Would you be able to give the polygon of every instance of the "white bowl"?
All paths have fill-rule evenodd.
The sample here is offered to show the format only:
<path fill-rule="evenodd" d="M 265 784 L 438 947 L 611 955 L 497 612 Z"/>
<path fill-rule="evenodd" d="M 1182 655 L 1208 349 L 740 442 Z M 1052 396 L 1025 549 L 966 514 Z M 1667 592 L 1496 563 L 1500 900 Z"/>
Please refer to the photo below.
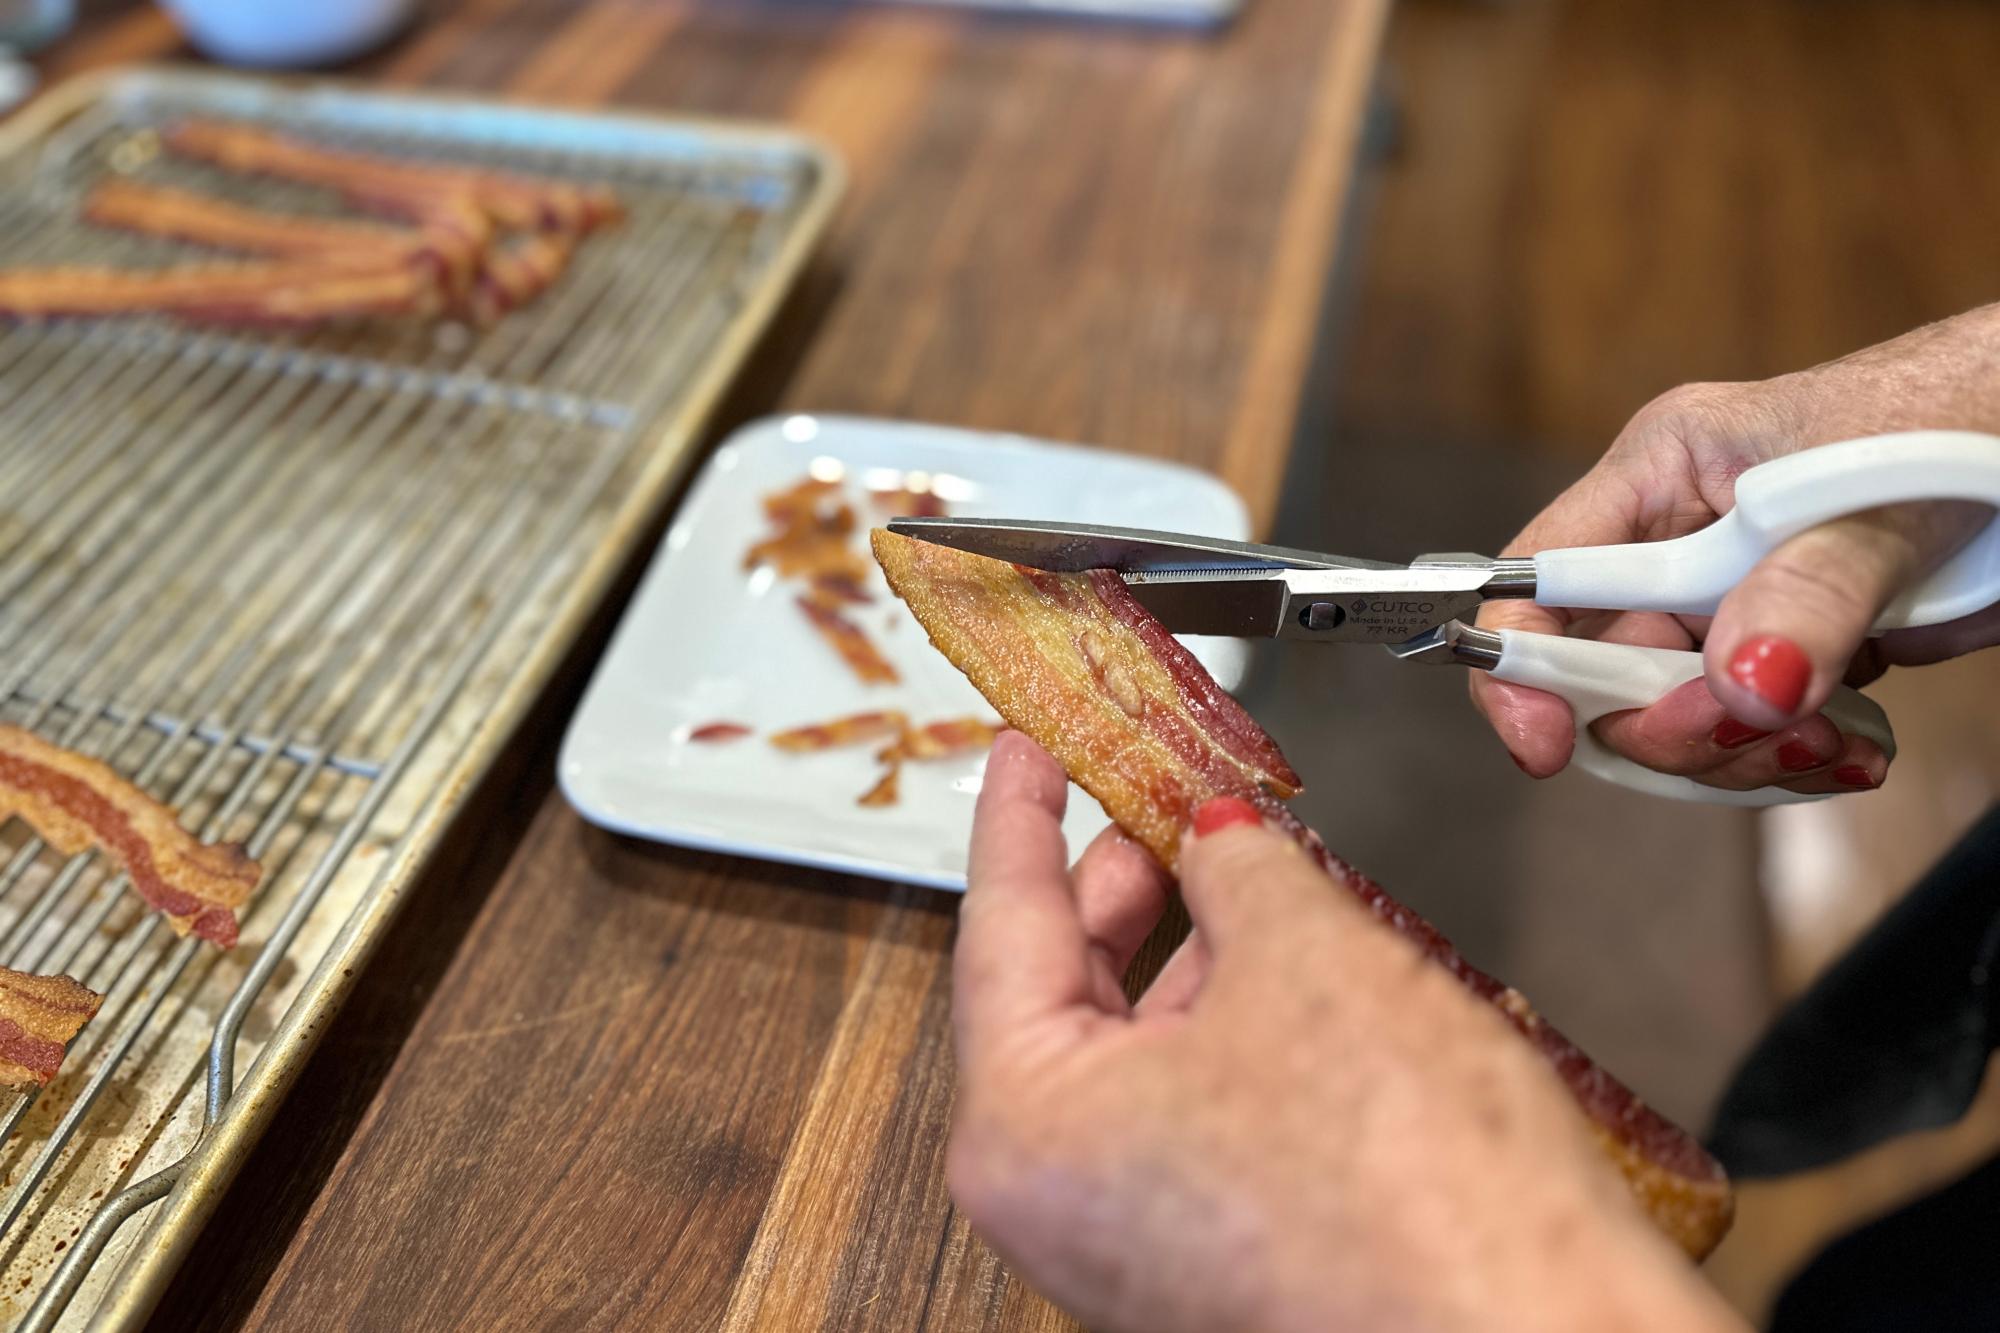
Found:
<path fill-rule="evenodd" d="M 263 67 L 299 67 L 332 63 L 362 54 L 400 29 L 414 14 L 418 0 L 162 0 L 163 7 L 171 14 L 191 43 L 212 59 L 228 64 Z"/>

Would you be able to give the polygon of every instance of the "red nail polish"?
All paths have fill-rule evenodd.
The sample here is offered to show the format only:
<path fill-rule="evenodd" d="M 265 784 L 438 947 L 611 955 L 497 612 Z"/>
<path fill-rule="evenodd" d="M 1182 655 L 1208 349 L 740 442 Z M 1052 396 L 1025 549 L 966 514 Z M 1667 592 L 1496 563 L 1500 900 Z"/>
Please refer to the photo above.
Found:
<path fill-rule="evenodd" d="M 1878 784 L 1865 766 L 1851 764 L 1840 766 L 1833 770 L 1832 776 L 1836 782 L 1849 787 L 1872 789 Z"/>
<path fill-rule="evenodd" d="M 1256 808 L 1241 799 L 1230 797 L 1216 797 L 1202 804 L 1194 813 L 1193 828 L 1196 837 L 1205 837 L 1232 827 L 1261 824 L 1262 818 Z"/>
<path fill-rule="evenodd" d="M 1739 683 L 1782 712 L 1789 714 L 1799 706 L 1811 677 L 1811 665 L 1803 651 L 1789 639 L 1773 636 L 1762 636 L 1745 642 L 1736 651 L 1729 664 L 1729 674 Z"/>
<path fill-rule="evenodd" d="M 1819 767 L 1824 761 L 1802 742 L 1790 741 L 1779 747 L 1777 757 L 1779 765 L 1784 771 L 1795 773 Z"/>
<path fill-rule="evenodd" d="M 1771 732 L 1755 728 L 1732 718 L 1725 718 L 1711 733 L 1712 742 L 1725 749 L 1739 748 L 1769 736 Z"/>

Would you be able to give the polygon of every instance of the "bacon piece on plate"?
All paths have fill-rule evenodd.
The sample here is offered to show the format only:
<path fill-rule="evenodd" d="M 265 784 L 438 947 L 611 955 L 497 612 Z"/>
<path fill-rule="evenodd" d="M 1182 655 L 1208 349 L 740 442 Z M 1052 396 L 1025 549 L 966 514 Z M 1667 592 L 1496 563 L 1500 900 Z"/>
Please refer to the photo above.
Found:
<path fill-rule="evenodd" d="M 0 1084 L 15 1086 L 46 1085 L 59 1070 L 69 1042 L 98 1011 L 104 997 L 66 975 L 35 975 L 0 967 Z"/>
<path fill-rule="evenodd" d="M 777 748 L 790 752 L 817 752 L 900 735 L 907 724 L 905 715 L 896 711 L 871 711 L 846 716 L 824 723 L 806 725 L 777 732 L 770 737 L 770 743 Z"/>
<path fill-rule="evenodd" d="M 437 312 L 440 294 L 434 275 L 402 263 L 379 267 L 343 267 L 339 260 L 201 265 L 155 270 L 129 270 L 71 267 L 0 270 L 0 317 L 29 318 L 166 313 L 191 322 L 267 326 L 299 326 L 378 315 L 429 315 Z"/>
<path fill-rule="evenodd" d="M 955 718 L 913 726 L 901 711 L 873 711 L 777 732 L 770 739 L 774 746 L 792 752 L 815 752 L 854 745 L 889 737 L 889 743 L 876 752 L 876 759 L 886 766 L 878 782 L 859 798 L 857 804 L 868 807 L 892 806 L 899 798 L 899 774 L 905 761 L 928 761 L 955 757 L 989 748 L 1001 726 L 978 718 Z"/>
<path fill-rule="evenodd" d="M 0 819 L 18 814 L 56 851 L 72 856 L 95 846 L 119 863 L 139 896 L 164 915 L 177 934 L 192 934 L 228 949 L 238 940 L 238 912 L 260 880 L 261 868 L 237 843 L 203 843 L 179 824 L 175 813 L 102 762 L 52 744 L 19 727 L 0 724 Z"/>
<path fill-rule="evenodd" d="M 498 226 L 511 230 L 586 232 L 617 220 L 623 213 L 616 195 L 607 188 L 331 148 L 245 124 L 192 120 L 170 128 L 162 138 L 169 151 L 236 171 L 275 177 L 338 189 L 358 203 L 391 211 L 417 209 L 440 196 L 465 195 Z"/>
<path fill-rule="evenodd" d="M 867 561 L 851 542 L 858 525 L 853 509 L 842 497 L 840 484 L 808 477 L 795 485 L 765 497 L 763 509 L 777 531 L 749 547 L 743 566 L 747 569 L 769 563 L 781 576 L 804 578 L 836 588 L 857 593 L 868 572 Z"/>
<path fill-rule="evenodd" d="M 909 605 L 936 645 L 1012 725 L 1047 748 L 1122 828 L 1171 870 L 1194 807 L 1217 795 L 1249 800 L 1382 920 L 1490 1004 L 1540 1052 L 1586 1116 L 1599 1144 L 1657 1225 L 1694 1257 L 1708 1254 L 1728 1228 L 1734 1205 L 1727 1176 L 1696 1140 L 1653 1110 L 1540 1017 L 1520 994 L 1472 966 L 1437 930 L 1335 855 L 1281 803 L 1300 782 L 1267 735 L 1108 571 L 1058 576 L 876 530 L 871 544 L 893 590 Z"/>
<path fill-rule="evenodd" d="M 753 730 L 747 725 L 729 721 L 716 721 L 693 727 L 686 737 L 691 742 L 711 744 L 727 743 L 749 736 Z"/>
<path fill-rule="evenodd" d="M 899 682 L 900 676 L 893 664 L 876 648 L 859 626 L 839 609 L 833 600 L 822 595 L 808 593 L 797 598 L 797 604 L 821 636 L 831 644 L 859 679 L 868 684 L 889 684 Z"/>
<path fill-rule="evenodd" d="M 869 808 L 880 808 L 896 804 L 900 798 L 901 761 L 893 761 L 888 763 L 878 781 L 858 798 L 855 804 Z"/>

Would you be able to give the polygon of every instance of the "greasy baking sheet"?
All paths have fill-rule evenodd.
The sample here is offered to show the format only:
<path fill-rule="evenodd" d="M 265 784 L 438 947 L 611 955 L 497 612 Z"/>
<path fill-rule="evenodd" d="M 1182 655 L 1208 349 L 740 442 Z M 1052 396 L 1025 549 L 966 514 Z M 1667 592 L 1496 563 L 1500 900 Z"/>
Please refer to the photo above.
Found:
<path fill-rule="evenodd" d="M 838 168 L 819 146 L 785 132 L 139 70 L 63 88 L 0 133 L 0 263 L 175 264 L 200 251 L 76 225 L 77 199 L 107 173 L 185 185 L 292 211 L 329 210 L 335 201 L 309 188 L 232 177 L 161 155 L 156 128 L 191 113 L 270 123 L 345 146 L 613 182 L 631 217 L 585 243 L 561 286 L 490 330 L 387 322 L 272 336 L 183 329 L 156 319 L 69 321 L 0 330 L 0 717 L 116 763 L 207 835 L 249 839 L 269 870 L 232 953 L 178 941 L 95 861 L 58 859 L 16 822 L 0 827 L 0 963 L 73 973 L 110 997 L 47 1090 L 0 1103 L 0 1317 L 32 1327 L 131 1326 L 143 1318 L 444 828 L 666 495 L 703 419 L 797 270 L 839 191 Z"/>

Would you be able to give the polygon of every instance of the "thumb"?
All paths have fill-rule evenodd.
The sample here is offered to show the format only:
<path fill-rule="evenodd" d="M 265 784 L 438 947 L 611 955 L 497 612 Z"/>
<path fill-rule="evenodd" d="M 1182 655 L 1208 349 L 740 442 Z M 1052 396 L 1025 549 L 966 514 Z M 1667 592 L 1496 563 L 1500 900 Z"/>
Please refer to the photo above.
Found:
<path fill-rule="evenodd" d="M 1721 601 L 1703 649 L 1709 689 L 1735 719 L 1769 731 L 1816 712 L 1843 677 L 1876 618 L 1897 593 L 1941 563 L 1992 517 L 1985 506 L 1953 502 L 1890 506 L 1834 520 L 1793 537 L 1768 555 Z"/>
<path fill-rule="evenodd" d="M 1188 913 L 1218 962 L 1260 943 L 1290 939 L 1320 915 L 1337 909 L 1347 896 L 1334 893 L 1330 881 L 1293 838 L 1269 826 L 1254 805 L 1230 796 L 1209 800 L 1198 809 L 1178 860 L 1181 889 Z"/>

